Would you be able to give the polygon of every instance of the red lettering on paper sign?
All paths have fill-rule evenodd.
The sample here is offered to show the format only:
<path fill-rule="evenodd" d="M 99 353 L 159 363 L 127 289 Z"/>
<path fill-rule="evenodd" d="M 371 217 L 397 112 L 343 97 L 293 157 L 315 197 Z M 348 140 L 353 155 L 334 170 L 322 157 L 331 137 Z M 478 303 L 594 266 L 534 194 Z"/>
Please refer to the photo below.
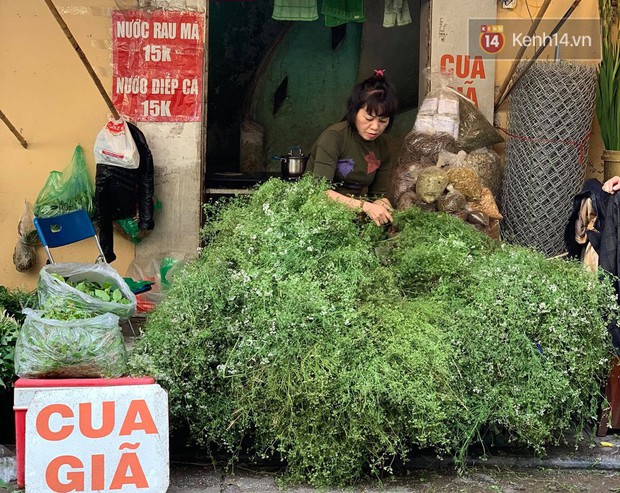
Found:
<path fill-rule="evenodd" d="M 478 101 L 475 83 L 476 80 L 482 80 L 486 79 L 486 75 L 484 61 L 481 56 L 476 56 L 472 58 L 468 55 L 459 54 L 455 55 L 451 54 L 443 54 L 440 59 L 440 69 L 442 74 L 450 75 L 456 77 L 458 86 L 456 88 L 459 92 L 463 94 L 478 107 Z"/>
<path fill-rule="evenodd" d="M 177 122 L 201 121 L 201 101 L 203 69 L 204 34 L 204 15 L 196 12 L 159 11 L 149 12 L 125 10 L 112 12 L 113 48 L 113 102 L 120 113 L 136 121 Z"/>

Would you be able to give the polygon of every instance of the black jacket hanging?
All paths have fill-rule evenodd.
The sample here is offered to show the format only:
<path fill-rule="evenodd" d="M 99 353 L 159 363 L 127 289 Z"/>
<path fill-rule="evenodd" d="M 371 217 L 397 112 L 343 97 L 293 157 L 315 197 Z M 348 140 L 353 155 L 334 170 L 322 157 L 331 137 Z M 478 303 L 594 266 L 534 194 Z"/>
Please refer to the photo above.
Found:
<path fill-rule="evenodd" d="M 620 192 L 611 195 L 603 191 L 601 183 L 595 179 L 589 179 L 584 185 L 583 190 L 573 199 L 573 210 L 565 230 L 565 241 L 569 257 L 578 258 L 584 245 L 578 244 L 575 239 L 575 225 L 582 199 L 590 198 L 597 215 L 594 231 L 587 231 L 588 240 L 599 256 L 599 266 L 606 272 L 612 275 L 612 281 L 617 297 L 618 303 L 620 303 L 620 282 L 618 278 L 620 271 L 620 247 L 618 243 L 620 239 Z M 616 353 L 620 355 L 620 327 L 617 321 L 613 320 L 608 327 Z"/>
<path fill-rule="evenodd" d="M 620 282 L 618 278 L 620 271 L 620 247 L 617 242 L 620 241 L 620 192 L 617 192 L 611 196 L 608 196 L 602 235 L 598 251 L 599 255 L 599 263 L 600 267 L 613 276 L 612 280 L 614 288 L 616 292 L 618 303 L 620 303 Z M 616 349 L 616 353 L 620 355 L 620 327 L 617 320 L 613 320 L 609 327 L 610 332 L 612 336 L 612 341 Z"/>
<path fill-rule="evenodd" d="M 143 133 L 134 125 L 128 122 L 129 129 L 140 154 L 140 163 L 138 169 L 129 169 L 97 163 L 95 191 L 95 206 L 96 210 L 95 219 L 99 232 L 99 239 L 107 262 L 111 262 L 116 259 L 113 249 L 113 221 L 135 216 L 137 210 L 139 219 L 138 226 L 140 230 L 150 230 L 154 229 L 153 210 L 154 178 L 154 167 L 152 155 Z"/>

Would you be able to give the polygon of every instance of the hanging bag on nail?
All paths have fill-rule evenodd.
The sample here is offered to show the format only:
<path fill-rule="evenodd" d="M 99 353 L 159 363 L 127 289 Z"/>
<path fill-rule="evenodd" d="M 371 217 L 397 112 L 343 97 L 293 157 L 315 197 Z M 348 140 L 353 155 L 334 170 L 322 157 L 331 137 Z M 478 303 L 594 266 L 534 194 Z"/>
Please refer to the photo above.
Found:
<path fill-rule="evenodd" d="M 128 169 L 138 169 L 140 162 L 140 155 L 126 121 L 121 118 L 118 120 L 110 119 L 98 134 L 94 148 L 95 160 L 98 164 L 103 164 L 120 167 Z"/>

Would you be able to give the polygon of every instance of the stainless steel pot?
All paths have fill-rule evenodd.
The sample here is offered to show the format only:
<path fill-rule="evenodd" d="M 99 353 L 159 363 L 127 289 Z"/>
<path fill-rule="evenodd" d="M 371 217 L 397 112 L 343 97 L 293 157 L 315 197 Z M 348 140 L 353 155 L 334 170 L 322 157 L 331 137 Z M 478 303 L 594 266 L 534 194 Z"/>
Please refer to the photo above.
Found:
<path fill-rule="evenodd" d="M 287 178 L 294 178 L 302 176 L 305 171 L 306 163 L 308 159 L 308 156 L 304 156 L 300 147 L 301 146 L 294 146 L 289 149 L 287 156 L 277 157 L 281 162 L 281 171 L 283 176 Z"/>

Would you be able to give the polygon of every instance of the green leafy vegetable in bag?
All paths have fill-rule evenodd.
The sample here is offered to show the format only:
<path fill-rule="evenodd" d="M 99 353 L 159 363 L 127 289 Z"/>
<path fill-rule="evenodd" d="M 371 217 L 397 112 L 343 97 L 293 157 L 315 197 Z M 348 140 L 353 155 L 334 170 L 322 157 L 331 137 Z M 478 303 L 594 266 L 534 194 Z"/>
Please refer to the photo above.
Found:
<path fill-rule="evenodd" d="M 82 281 L 75 283 L 69 281 L 56 273 L 51 273 L 51 276 L 73 287 L 79 291 L 105 302 L 112 302 L 126 304 L 130 304 L 131 300 L 124 298 L 120 289 L 109 282 L 101 283 L 94 281 Z"/>
<path fill-rule="evenodd" d="M 73 302 L 75 306 L 85 310 L 92 314 L 101 313 L 112 313 L 126 319 L 135 313 L 137 299 L 125 281 L 112 266 L 106 263 L 61 263 L 46 265 L 39 272 L 38 288 L 37 292 L 40 306 L 46 306 L 49 300 L 58 298 L 66 302 Z"/>
<path fill-rule="evenodd" d="M 18 336 L 15 351 L 15 368 L 18 375 L 24 378 L 36 378 L 119 377 L 125 373 L 127 355 L 117 316 L 112 314 L 99 315 L 94 317 L 69 306 L 62 312 L 60 299 L 51 310 L 44 312 L 25 309 L 26 319 Z M 58 316 L 59 319 L 50 318 L 50 315 Z M 60 318 L 60 317 L 81 317 L 79 318 Z"/>
<path fill-rule="evenodd" d="M 0 389 L 7 389 L 10 385 L 14 376 L 14 359 L 15 343 L 19 329 L 19 323 L 5 311 L 0 312 Z"/>
<path fill-rule="evenodd" d="M 78 145 L 75 149 L 71 162 L 63 171 L 52 171 L 43 187 L 39 193 L 34 206 L 34 216 L 39 217 L 52 217 L 81 209 L 86 210 L 92 218 L 94 211 L 93 199 L 94 195 L 94 187 L 93 182 L 87 170 L 82 148 Z"/>

